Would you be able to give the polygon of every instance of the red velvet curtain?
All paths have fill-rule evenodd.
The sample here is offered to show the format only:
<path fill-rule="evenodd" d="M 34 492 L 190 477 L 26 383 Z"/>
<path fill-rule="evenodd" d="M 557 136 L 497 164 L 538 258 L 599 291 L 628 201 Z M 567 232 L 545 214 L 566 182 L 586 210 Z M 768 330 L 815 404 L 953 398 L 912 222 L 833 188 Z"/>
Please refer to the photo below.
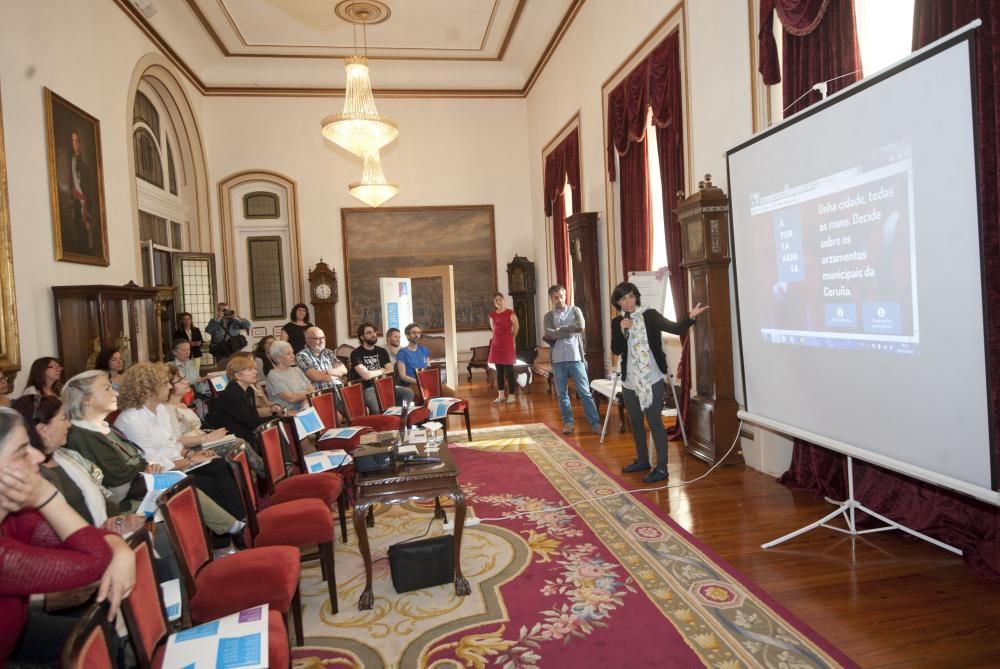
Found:
<path fill-rule="evenodd" d="M 766 84 L 782 82 L 783 104 L 787 107 L 783 115 L 788 116 L 807 107 L 821 99 L 820 92 L 810 90 L 815 84 L 828 81 L 828 93 L 832 94 L 861 78 L 861 65 L 856 30 L 853 0 L 762 0 L 760 12 L 759 54 L 760 71 Z M 783 27 L 783 65 L 779 74 L 777 48 L 773 35 L 773 15 L 776 11 Z"/>
<path fill-rule="evenodd" d="M 985 298 L 988 352 L 992 359 L 990 384 L 993 425 L 995 431 L 1000 429 L 1000 337 L 1000 196 L 1000 169 L 997 158 L 1000 147 L 1000 34 L 1000 4 L 990 0 L 915 0 L 913 48 L 920 48 L 977 18 L 984 22 L 975 34 L 976 70 L 975 74 L 980 208 L 985 266 Z M 973 572 L 1000 581 L 1000 508 L 866 463 L 855 462 L 855 497 L 868 507 L 907 526 L 962 549 L 967 567 Z M 842 500 L 846 494 L 844 457 L 806 442 L 796 441 L 791 468 L 779 479 L 783 484 Z M 1000 446 L 1000 434 L 994 433 L 994 447 Z M 1000 454 L 994 452 L 994 457 L 1000 464 Z"/>
<path fill-rule="evenodd" d="M 572 297 L 569 279 L 568 234 L 565 207 L 563 199 L 564 186 L 567 180 L 570 186 L 574 213 L 579 213 L 581 209 L 579 150 L 579 130 L 575 128 L 545 157 L 543 190 L 545 213 L 552 218 L 553 249 L 556 273 L 556 281 L 566 287 L 568 297 Z"/>
<path fill-rule="evenodd" d="M 621 233 L 623 273 L 626 277 L 630 271 L 649 271 L 652 259 L 650 217 L 649 179 L 646 150 L 646 138 L 629 143 L 627 152 L 620 157 Z"/>

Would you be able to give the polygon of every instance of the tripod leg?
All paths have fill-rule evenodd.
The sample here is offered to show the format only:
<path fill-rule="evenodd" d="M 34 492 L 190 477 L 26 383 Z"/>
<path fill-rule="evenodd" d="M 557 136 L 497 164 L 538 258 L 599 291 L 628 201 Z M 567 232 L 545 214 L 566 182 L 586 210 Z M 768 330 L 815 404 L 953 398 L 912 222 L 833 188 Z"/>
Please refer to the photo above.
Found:
<path fill-rule="evenodd" d="M 677 413 L 677 420 L 681 431 L 683 443 L 687 446 L 688 441 L 684 424 L 684 418 L 681 412 L 681 405 L 678 400 L 675 387 L 673 383 L 673 376 L 670 372 L 668 367 L 665 383 L 669 383 L 674 403 Z"/>
<path fill-rule="evenodd" d="M 603 445 L 605 438 L 606 432 L 613 405 L 615 404 L 614 400 L 617 388 L 618 374 L 614 372 L 612 380 L 612 385 L 611 394 L 608 400 L 608 405 L 603 424 L 599 443 Z"/>

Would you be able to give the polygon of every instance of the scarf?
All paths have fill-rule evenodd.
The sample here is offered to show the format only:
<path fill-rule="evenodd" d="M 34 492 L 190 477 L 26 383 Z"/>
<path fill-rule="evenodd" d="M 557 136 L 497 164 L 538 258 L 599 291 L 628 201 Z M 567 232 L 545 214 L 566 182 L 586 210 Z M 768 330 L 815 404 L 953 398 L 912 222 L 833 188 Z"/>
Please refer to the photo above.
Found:
<path fill-rule="evenodd" d="M 53 458 L 67 475 L 80 490 L 95 526 L 101 527 L 107 519 L 107 508 L 103 489 L 100 484 L 103 479 L 103 471 L 75 452 L 60 447 L 53 454 Z"/>
<path fill-rule="evenodd" d="M 635 391 L 641 408 L 643 411 L 652 405 L 651 367 L 655 364 L 649 346 L 643 314 L 647 307 L 639 306 L 632 315 L 632 326 L 629 331 L 627 344 L 628 348 L 627 377 Z"/>

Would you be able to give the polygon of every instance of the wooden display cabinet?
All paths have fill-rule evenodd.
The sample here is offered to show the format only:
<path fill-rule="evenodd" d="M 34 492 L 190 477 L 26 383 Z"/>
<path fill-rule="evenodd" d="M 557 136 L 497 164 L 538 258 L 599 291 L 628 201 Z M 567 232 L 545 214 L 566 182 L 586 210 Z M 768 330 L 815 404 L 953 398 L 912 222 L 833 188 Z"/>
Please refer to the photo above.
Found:
<path fill-rule="evenodd" d="M 174 288 L 147 288 L 136 286 L 82 285 L 82 286 L 52 286 L 55 308 L 58 354 L 69 377 L 92 367 L 97 353 L 103 347 L 118 347 L 122 352 L 127 366 L 139 361 L 161 362 L 166 360 L 170 345 L 169 338 L 172 334 Z"/>

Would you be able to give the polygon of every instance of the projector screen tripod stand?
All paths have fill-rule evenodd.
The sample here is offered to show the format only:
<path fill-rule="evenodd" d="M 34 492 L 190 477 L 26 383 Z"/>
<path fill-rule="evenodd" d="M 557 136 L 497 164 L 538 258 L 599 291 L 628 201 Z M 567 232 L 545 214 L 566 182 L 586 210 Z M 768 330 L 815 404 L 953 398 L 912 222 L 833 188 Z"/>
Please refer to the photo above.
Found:
<path fill-rule="evenodd" d="M 854 536 L 892 530 L 899 530 L 946 550 L 961 556 L 962 550 L 895 522 L 871 510 L 854 498 L 853 457 L 845 454 L 848 485 L 847 500 L 839 501 L 826 498 L 829 503 L 837 505 L 835 509 L 818 520 L 781 537 L 761 545 L 762 550 L 771 548 L 819 527 L 822 527 Z M 867 514 L 886 524 L 879 527 L 860 530 L 857 528 L 856 517 L 857 511 Z M 839 515 L 843 516 L 846 528 L 827 524 Z"/>

